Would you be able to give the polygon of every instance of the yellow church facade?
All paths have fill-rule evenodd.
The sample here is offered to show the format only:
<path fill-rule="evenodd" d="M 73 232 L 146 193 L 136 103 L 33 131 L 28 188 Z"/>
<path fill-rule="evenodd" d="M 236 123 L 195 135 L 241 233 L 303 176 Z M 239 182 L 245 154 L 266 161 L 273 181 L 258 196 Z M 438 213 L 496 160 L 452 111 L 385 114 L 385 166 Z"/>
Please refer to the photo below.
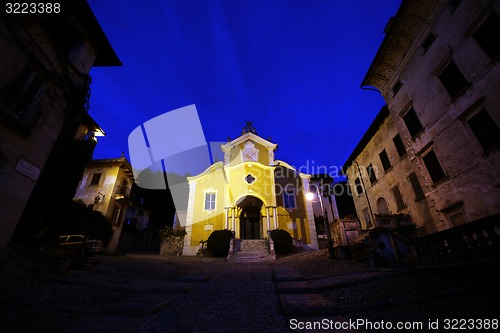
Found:
<path fill-rule="evenodd" d="M 200 242 L 207 240 L 213 230 L 227 229 L 234 231 L 236 240 L 259 239 L 267 239 L 269 230 L 280 229 L 288 231 L 292 237 L 302 242 L 303 246 L 313 249 L 318 249 L 318 245 L 313 212 L 312 203 L 306 200 L 311 175 L 300 173 L 287 163 L 273 159 L 277 145 L 258 136 L 252 126 L 247 126 L 240 137 L 221 145 L 225 160 L 214 163 L 201 173 L 188 179 L 189 185 L 189 195 L 187 209 L 185 213 L 186 233 L 183 251 L 183 255 L 195 255 L 200 247 Z"/>

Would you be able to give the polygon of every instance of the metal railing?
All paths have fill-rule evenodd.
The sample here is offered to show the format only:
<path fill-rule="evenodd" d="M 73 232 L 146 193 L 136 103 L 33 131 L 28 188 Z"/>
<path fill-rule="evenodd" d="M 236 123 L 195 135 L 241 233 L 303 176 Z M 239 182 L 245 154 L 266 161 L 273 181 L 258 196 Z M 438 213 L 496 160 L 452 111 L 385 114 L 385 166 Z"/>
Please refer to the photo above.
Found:
<path fill-rule="evenodd" d="M 299 249 L 302 249 L 303 244 L 302 239 L 297 239 L 292 237 L 293 245 L 295 247 Z"/>

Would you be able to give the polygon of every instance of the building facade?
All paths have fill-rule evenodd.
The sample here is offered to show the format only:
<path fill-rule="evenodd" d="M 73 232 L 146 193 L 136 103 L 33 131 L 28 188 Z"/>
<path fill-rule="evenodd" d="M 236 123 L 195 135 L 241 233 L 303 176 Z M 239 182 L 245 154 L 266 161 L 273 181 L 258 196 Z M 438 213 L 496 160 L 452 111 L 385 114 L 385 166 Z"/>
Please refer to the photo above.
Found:
<path fill-rule="evenodd" d="M 438 1 L 424 1 L 404 0 L 395 17 L 391 18 L 385 30 L 386 35 L 361 86 L 379 91 L 387 102 L 387 113 L 378 120 L 372 138 L 359 153 L 359 166 L 367 167 L 378 158 L 384 176 L 375 180 L 380 196 L 385 198 L 390 213 L 400 212 L 409 214 L 419 227 L 420 234 L 431 233 L 450 228 L 500 213 L 500 126 L 500 42 L 500 2 L 484 0 Z M 363 186 L 361 179 L 365 181 L 365 188 L 372 187 L 370 176 L 357 180 L 357 164 L 348 171 L 354 192 Z M 370 198 L 373 213 L 379 211 L 377 194 Z M 358 197 L 356 206 L 363 212 L 363 198 Z M 405 156 L 399 155 L 405 149 Z M 383 155 L 382 147 L 387 151 Z"/>
<path fill-rule="evenodd" d="M 189 195 L 187 212 L 178 212 L 179 218 L 185 218 L 186 233 L 183 255 L 195 255 L 202 240 L 207 240 L 213 230 L 226 229 L 234 231 L 236 239 L 240 240 L 268 238 L 268 230 L 279 229 L 287 230 L 291 236 L 310 248 L 317 249 L 318 245 L 313 213 L 312 203 L 306 200 L 306 194 L 309 188 L 310 175 L 299 173 L 287 163 L 275 159 L 274 152 L 278 145 L 259 137 L 253 128 L 246 127 L 241 136 L 221 146 L 225 160 L 213 164 L 200 174 L 189 178 Z"/>
<path fill-rule="evenodd" d="M 424 193 L 423 186 L 413 167 L 394 120 L 387 107 L 385 105 L 380 111 L 350 156 L 343 169 L 346 170 L 357 214 L 360 220 L 363 229 L 382 226 L 381 221 L 398 216 L 402 218 L 409 216 L 421 234 L 426 234 L 428 229 L 433 231 L 435 220 L 439 217 L 430 210 Z"/>
<path fill-rule="evenodd" d="M 75 199 L 80 199 L 91 209 L 98 211 L 111 220 L 113 228 L 113 234 L 111 239 L 105 250 L 108 253 L 115 253 L 118 247 L 124 226 L 127 229 L 133 228 L 142 230 L 147 228 L 149 212 L 141 205 L 140 198 L 135 198 L 131 192 L 134 181 L 132 169 L 126 158 L 123 157 L 114 159 L 106 159 L 94 160 L 87 165 L 82 179 L 77 189 Z"/>
<path fill-rule="evenodd" d="M 0 15 L 0 47 L 1 51 L 0 70 L 2 74 L 0 78 L 0 209 L 3 213 L 0 229 L 0 256 L 3 256 L 20 218 L 45 166 L 64 127 L 73 141 L 92 139 L 99 128 L 88 115 L 87 101 L 90 82 L 89 71 L 94 66 L 115 66 L 121 64 L 86 1 L 81 0 L 72 2 L 58 15 L 16 14 L 7 14 L 4 10 Z M 36 229 L 26 225 L 23 230 Z"/>

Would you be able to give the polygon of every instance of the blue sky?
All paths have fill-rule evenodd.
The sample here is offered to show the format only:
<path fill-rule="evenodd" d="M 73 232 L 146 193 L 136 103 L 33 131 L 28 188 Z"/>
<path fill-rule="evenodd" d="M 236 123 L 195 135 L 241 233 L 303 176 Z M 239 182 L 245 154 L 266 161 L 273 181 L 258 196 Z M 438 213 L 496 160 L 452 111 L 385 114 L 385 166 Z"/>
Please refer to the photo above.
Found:
<path fill-rule="evenodd" d="M 233 139 L 240 135 L 246 119 L 251 120 L 259 135 L 280 145 L 275 157 L 312 174 L 320 165 L 331 169 L 344 163 L 384 103 L 383 99 L 377 92 L 361 89 L 360 84 L 384 37 L 383 30 L 389 18 L 396 13 L 401 0 L 157 0 L 141 1 L 89 0 L 90 5 L 119 57 L 123 63 L 123 67 L 91 69 L 93 79 L 90 113 L 108 134 L 100 139 L 93 158 L 118 158 L 123 150 L 128 157 L 127 138 L 132 130 L 146 121 L 165 112 L 196 103 L 207 142 Z"/>

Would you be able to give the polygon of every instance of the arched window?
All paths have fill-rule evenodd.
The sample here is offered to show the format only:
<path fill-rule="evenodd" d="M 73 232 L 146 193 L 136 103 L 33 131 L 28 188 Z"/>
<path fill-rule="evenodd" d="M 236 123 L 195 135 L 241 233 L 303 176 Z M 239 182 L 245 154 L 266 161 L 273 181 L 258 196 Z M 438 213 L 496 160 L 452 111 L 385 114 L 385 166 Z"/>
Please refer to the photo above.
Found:
<path fill-rule="evenodd" d="M 383 197 L 379 197 L 377 200 L 376 204 L 377 208 L 377 213 L 382 215 L 385 214 L 390 214 L 390 212 L 386 201 Z"/>

